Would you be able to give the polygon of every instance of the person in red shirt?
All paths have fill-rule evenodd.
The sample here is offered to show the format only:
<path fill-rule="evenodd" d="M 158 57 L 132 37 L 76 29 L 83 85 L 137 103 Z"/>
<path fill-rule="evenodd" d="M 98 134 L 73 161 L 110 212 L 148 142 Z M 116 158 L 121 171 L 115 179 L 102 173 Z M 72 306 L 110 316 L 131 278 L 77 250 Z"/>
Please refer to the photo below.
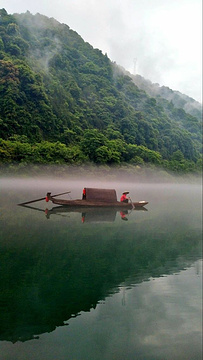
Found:
<path fill-rule="evenodd" d="M 129 197 L 128 199 L 127 194 L 129 194 L 129 191 L 124 191 L 122 194 L 121 198 L 120 199 L 121 203 L 122 202 L 128 203 Z"/>
<path fill-rule="evenodd" d="M 86 188 L 83 188 L 83 190 L 82 199 L 85 200 L 86 198 Z"/>
<path fill-rule="evenodd" d="M 126 216 L 128 213 L 128 211 L 121 211 L 120 214 L 122 220 L 128 221 L 128 218 Z"/>

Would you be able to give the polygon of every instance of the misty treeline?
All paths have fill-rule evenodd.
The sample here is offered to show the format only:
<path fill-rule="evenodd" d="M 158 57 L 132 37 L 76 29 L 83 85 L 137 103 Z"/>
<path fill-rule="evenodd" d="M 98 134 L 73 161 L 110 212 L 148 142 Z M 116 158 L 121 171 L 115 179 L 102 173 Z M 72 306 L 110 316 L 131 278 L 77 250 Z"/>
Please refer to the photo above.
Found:
<path fill-rule="evenodd" d="M 175 171 L 201 171 L 201 116 L 194 116 L 188 113 L 182 108 L 176 108 L 173 102 L 159 96 L 152 97 L 143 90 L 136 86 L 132 78 L 128 75 L 99 50 L 95 49 L 67 26 L 39 14 L 34 16 L 29 13 L 10 15 L 2 8 L 0 14 L 0 163 L 38 163 L 79 164 L 92 162 L 98 164 L 117 164 L 128 163 L 141 166 L 145 164 L 156 164 Z"/>

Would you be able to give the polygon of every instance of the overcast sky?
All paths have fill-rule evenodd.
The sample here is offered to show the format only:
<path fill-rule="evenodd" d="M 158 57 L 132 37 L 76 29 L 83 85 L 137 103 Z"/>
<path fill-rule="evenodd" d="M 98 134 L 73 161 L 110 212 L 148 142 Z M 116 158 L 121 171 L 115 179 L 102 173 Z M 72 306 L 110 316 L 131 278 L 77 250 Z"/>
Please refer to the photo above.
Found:
<path fill-rule="evenodd" d="M 152 81 L 179 91 L 194 98 L 198 101 L 202 102 L 202 21 L 202 0 L 196 0 L 16 0 L 0 0 L 0 8 L 5 8 L 9 14 L 26 12 L 28 10 L 33 14 L 39 13 L 54 18 L 60 22 L 66 24 L 94 47 L 98 48 L 112 60 L 132 73 L 137 73 Z"/>

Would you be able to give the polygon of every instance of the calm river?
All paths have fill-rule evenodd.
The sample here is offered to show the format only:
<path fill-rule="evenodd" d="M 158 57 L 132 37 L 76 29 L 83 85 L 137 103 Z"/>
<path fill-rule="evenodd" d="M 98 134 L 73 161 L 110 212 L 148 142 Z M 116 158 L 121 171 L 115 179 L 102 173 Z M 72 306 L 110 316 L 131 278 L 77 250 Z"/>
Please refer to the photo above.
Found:
<path fill-rule="evenodd" d="M 68 178 L 38 178 L 36 175 L 33 179 L 25 178 L 0 177 L 0 360 L 177 360 L 202 360 L 201 340 L 202 336 L 202 271 L 201 184 L 156 183 L 152 184 L 124 180 L 120 183 L 113 180 L 103 182 Z M 19 202 L 44 197 L 48 190 L 55 194 L 70 190 L 72 198 L 81 198 L 83 186 L 92 187 L 115 188 L 119 198 L 123 190 L 129 190 L 132 200 L 149 200 L 146 211 L 137 210 L 129 211 L 125 216 L 115 211 L 99 211 L 86 213 L 55 210 L 51 204 L 44 201 L 34 203 L 27 207 L 16 206 Z"/>

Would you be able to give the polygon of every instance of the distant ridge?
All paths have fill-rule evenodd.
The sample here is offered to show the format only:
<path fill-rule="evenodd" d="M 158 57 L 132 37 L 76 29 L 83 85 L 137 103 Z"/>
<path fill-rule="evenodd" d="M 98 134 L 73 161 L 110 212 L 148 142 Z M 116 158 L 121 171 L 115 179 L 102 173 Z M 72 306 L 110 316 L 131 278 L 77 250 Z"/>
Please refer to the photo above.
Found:
<path fill-rule="evenodd" d="M 172 102 L 176 108 L 182 108 L 188 113 L 196 117 L 200 120 L 202 120 L 202 104 L 191 97 L 176 90 L 174 90 L 166 86 L 161 86 L 157 83 L 153 83 L 148 79 L 146 79 L 142 76 L 138 74 L 134 75 L 129 72 L 126 70 L 121 66 L 119 66 L 122 71 L 127 75 L 131 77 L 135 85 L 139 88 L 143 90 L 149 95 L 156 98 L 160 98 L 160 97 Z"/>
<path fill-rule="evenodd" d="M 179 108 L 183 108 L 185 111 L 193 116 L 195 116 L 199 119 L 203 118 L 202 117 L 202 107 L 201 103 L 200 103 L 194 99 L 178 91 L 170 89 L 169 87 L 164 86 L 160 86 L 160 85 L 156 83 L 152 83 L 150 80 L 146 80 L 146 79 L 139 75 L 132 75 L 133 82 L 141 89 L 145 90 L 150 96 L 155 96 L 155 97 L 159 96 L 169 101 L 172 101 L 175 107 Z"/>

